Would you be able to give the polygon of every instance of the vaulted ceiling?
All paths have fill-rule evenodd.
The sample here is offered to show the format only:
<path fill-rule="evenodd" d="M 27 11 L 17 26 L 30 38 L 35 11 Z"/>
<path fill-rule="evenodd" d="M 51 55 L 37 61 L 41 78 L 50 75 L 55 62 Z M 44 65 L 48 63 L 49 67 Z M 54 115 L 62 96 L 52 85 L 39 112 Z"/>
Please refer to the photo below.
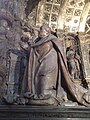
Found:
<path fill-rule="evenodd" d="M 61 14 L 59 19 L 61 20 L 64 25 L 63 27 L 61 23 L 60 27 L 65 29 L 66 30 L 73 31 L 77 31 L 84 32 L 85 30 L 85 28 L 87 20 L 89 20 L 90 13 L 89 9 L 90 11 L 90 3 L 89 1 L 81 0 L 65 0 L 63 7 L 61 7 L 61 11 L 60 14 Z M 88 28 L 90 27 L 88 26 L 87 26 Z"/>
<path fill-rule="evenodd" d="M 34 26 L 37 25 L 37 26 L 42 24 L 43 23 L 47 23 L 53 28 L 64 29 L 62 30 L 73 32 L 77 32 L 75 31 L 90 33 L 90 0 L 12 0 L 0 0 L 0 9 L 6 9 L 6 10 L 10 9 L 10 12 L 14 14 L 12 15 L 16 15 L 22 19 L 28 22 L 28 24 L 33 24 Z"/>
<path fill-rule="evenodd" d="M 90 29 L 89 23 L 90 13 L 90 1 L 88 0 L 41 0 L 39 7 L 39 9 L 38 17 L 39 20 L 41 15 L 42 20 L 41 19 L 40 22 L 42 21 L 43 22 L 41 23 L 45 22 L 44 18 L 45 19 L 49 19 L 48 20 L 45 21 L 48 23 L 49 20 L 49 25 L 51 26 L 55 26 L 56 28 L 63 29 L 66 31 L 75 32 L 77 31 L 89 33 Z M 44 17 L 43 15 L 44 13 Z M 42 12 L 43 11 L 45 12 Z"/>

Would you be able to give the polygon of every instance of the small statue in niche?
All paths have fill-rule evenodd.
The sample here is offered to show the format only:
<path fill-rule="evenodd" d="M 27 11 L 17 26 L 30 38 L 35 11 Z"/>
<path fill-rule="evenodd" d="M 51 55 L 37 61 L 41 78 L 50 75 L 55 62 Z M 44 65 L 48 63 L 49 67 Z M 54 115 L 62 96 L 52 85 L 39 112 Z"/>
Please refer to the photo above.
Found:
<path fill-rule="evenodd" d="M 80 57 L 75 50 L 75 47 L 71 46 L 69 47 L 68 47 L 66 51 L 67 51 L 66 54 L 67 58 L 67 62 L 68 68 L 73 80 L 76 79 L 80 79 L 80 66 L 81 60 L 80 62 Z"/>

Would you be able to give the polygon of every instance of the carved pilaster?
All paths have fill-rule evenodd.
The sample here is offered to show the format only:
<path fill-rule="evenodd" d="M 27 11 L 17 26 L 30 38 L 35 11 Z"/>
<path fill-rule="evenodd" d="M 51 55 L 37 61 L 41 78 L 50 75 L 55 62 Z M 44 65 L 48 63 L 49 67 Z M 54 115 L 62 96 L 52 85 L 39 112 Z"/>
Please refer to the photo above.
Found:
<path fill-rule="evenodd" d="M 83 69 L 85 78 L 87 81 L 88 83 L 89 81 L 89 88 L 90 86 L 90 35 L 89 34 L 81 33 L 80 34 L 80 41 L 82 54 L 83 64 Z"/>

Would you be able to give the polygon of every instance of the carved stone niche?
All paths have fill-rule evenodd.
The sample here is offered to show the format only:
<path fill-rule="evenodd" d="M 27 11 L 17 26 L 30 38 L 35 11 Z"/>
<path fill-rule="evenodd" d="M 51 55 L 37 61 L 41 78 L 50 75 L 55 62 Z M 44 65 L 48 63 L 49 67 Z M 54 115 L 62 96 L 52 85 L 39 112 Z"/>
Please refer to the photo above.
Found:
<path fill-rule="evenodd" d="M 69 33 L 65 34 L 64 40 L 63 45 L 64 43 L 64 54 L 65 52 L 67 57 L 67 51 L 69 47 L 73 47 L 72 48 L 78 56 L 78 58 L 77 63 L 75 59 L 76 68 L 78 65 L 77 71 L 78 69 L 78 72 L 74 74 L 78 77 L 72 78 L 75 80 L 73 81 L 85 87 L 86 88 L 88 88 L 88 81 L 86 81 L 86 78 L 85 74 L 88 74 L 89 76 L 89 72 L 90 68 L 87 67 L 87 68 L 84 67 L 89 66 L 89 64 L 87 65 L 85 65 L 85 62 L 86 58 L 85 57 L 87 54 L 85 51 L 86 48 L 87 50 L 86 51 L 88 51 L 88 57 L 87 56 L 88 60 L 86 61 L 89 61 L 89 56 L 90 58 L 89 53 L 90 53 L 88 49 L 88 47 L 90 45 L 85 45 L 84 40 L 85 39 L 82 39 L 83 38 L 77 33 Z M 67 65 L 68 67 L 68 63 L 67 61 Z M 82 45 L 82 41 L 83 40 L 83 43 Z M 84 70 L 86 69 L 86 71 Z M 87 70 L 88 68 L 88 72 Z"/>
<path fill-rule="evenodd" d="M 80 41 L 82 54 L 83 62 L 84 65 L 83 66 L 84 74 L 85 78 L 89 85 L 89 89 L 90 87 L 90 35 L 89 34 L 81 33 L 80 34 Z"/>

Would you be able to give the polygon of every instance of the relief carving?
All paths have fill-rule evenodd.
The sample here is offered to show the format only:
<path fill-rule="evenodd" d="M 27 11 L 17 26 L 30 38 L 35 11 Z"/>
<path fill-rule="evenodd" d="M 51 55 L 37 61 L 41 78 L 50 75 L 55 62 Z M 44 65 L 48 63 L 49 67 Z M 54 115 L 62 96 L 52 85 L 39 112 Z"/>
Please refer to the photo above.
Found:
<path fill-rule="evenodd" d="M 69 34 L 60 38 L 59 36 L 55 36 L 55 34 L 52 34 L 51 29 L 48 25 L 44 24 L 37 30 L 33 28 L 27 24 L 27 20 L 22 22 L 17 17 L 12 15 L 11 16 L 2 12 L 1 11 L 0 20 L 0 54 L 0 71 L 0 85 L 5 89 L 1 90 L 0 89 L 1 94 L 1 98 L 4 99 L 5 104 L 20 104 L 41 105 L 53 105 L 64 106 L 68 104 L 72 104 L 72 106 L 76 106 L 81 104 L 85 106 L 90 106 L 90 94 L 87 85 L 88 87 L 87 82 L 83 79 L 84 77 L 82 71 L 83 71 L 82 64 L 82 57 L 80 52 L 80 48 L 79 38 L 77 34 L 75 35 L 71 35 Z M 58 23 L 52 23 L 57 21 L 57 12 L 58 10 L 54 7 L 57 3 L 59 7 L 61 1 L 59 0 L 51 1 L 53 0 L 47 0 L 47 4 L 49 2 L 54 2 L 53 8 L 55 9 L 50 14 L 50 15 L 46 20 L 47 22 L 50 16 L 51 18 L 50 25 L 54 26 Z M 83 80 L 84 86 L 80 85 L 75 82 L 76 78 L 77 79 Z M 63 46 L 66 53 L 64 55 L 61 49 L 62 47 L 62 43 L 66 44 L 64 45 Z M 71 9 L 68 9 L 67 14 L 72 14 L 72 13 Z M 52 13 L 56 11 L 55 15 Z M 3 95 L 1 91 L 5 91 L 3 93 Z M 46 9 L 48 13 L 48 9 L 46 8 Z M 34 33 L 37 32 L 37 35 Z M 2 86 L 2 82 L 4 83 Z"/>

